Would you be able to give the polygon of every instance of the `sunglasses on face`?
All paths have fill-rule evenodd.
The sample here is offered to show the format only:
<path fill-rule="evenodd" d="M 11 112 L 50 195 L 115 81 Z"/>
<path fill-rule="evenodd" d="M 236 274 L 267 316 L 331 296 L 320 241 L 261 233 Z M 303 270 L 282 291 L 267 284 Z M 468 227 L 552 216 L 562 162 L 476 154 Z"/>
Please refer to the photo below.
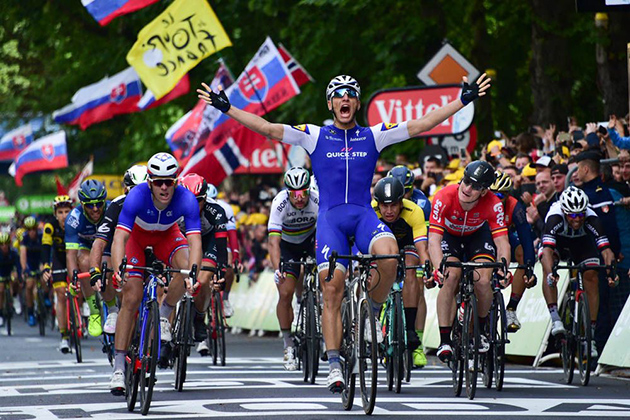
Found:
<path fill-rule="evenodd" d="M 483 189 L 483 185 L 479 184 L 468 178 L 464 178 L 463 181 L 464 184 L 471 187 L 474 190 L 479 191 Z"/>
<path fill-rule="evenodd" d="M 94 201 L 90 202 L 87 202 L 83 203 L 83 206 L 89 208 L 91 208 L 97 210 L 103 207 L 105 203 L 104 201 Z"/>
<path fill-rule="evenodd" d="M 303 189 L 301 190 L 290 190 L 289 193 L 290 197 L 294 199 L 303 198 L 304 198 L 308 197 L 310 193 L 309 190 L 310 189 Z"/>
<path fill-rule="evenodd" d="M 579 213 L 568 213 L 567 216 L 568 218 L 573 219 L 583 218 L 585 215 L 585 213 L 583 212 Z"/>
<path fill-rule="evenodd" d="M 332 96 L 336 98 L 342 98 L 347 94 L 349 98 L 356 98 L 359 96 L 357 91 L 353 89 L 349 88 L 340 88 L 334 91 Z"/>
<path fill-rule="evenodd" d="M 166 178 L 168 179 L 156 179 L 151 181 L 151 183 L 157 187 L 161 187 L 164 185 L 168 187 L 175 185 L 176 180 L 171 178 Z"/>

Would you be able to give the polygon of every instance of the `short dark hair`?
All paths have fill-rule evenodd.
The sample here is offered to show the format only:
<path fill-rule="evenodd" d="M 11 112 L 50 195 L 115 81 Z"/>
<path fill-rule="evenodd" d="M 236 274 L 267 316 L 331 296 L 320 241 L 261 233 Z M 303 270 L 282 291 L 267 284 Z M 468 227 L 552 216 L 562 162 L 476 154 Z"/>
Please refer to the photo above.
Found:
<path fill-rule="evenodd" d="M 427 162 L 431 162 L 436 164 L 438 167 L 442 167 L 442 162 L 438 157 L 432 156 L 425 160 L 425 164 Z"/>
<path fill-rule="evenodd" d="M 587 159 L 583 159 L 578 162 L 586 166 L 590 169 L 591 172 L 598 175 L 600 174 L 600 162 L 597 160 Z"/>
<path fill-rule="evenodd" d="M 517 159 L 525 157 L 528 158 L 529 162 L 532 163 L 533 161 L 532 157 L 528 154 L 523 152 L 519 152 L 518 154 L 517 152 L 516 159 Z"/>

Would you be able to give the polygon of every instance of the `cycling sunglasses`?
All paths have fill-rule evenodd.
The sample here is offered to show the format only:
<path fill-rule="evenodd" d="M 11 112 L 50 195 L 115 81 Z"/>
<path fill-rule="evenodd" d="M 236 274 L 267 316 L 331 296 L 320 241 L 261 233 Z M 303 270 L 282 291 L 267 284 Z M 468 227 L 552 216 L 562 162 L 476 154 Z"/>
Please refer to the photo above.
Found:
<path fill-rule="evenodd" d="M 172 178 L 163 178 L 161 179 L 150 180 L 152 184 L 158 187 L 162 187 L 164 185 L 168 187 L 175 185 L 176 181 L 176 179 Z"/>
<path fill-rule="evenodd" d="M 303 198 L 307 198 L 310 194 L 310 190 L 308 189 L 303 189 L 301 190 L 289 190 L 289 196 L 294 199 Z"/>
<path fill-rule="evenodd" d="M 332 97 L 338 98 L 342 98 L 347 94 L 349 98 L 358 98 L 359 95 L 357 91 L 353 89 L 345 87 L 343 87 L 338 89 L 333 92 Z"/>
<path fill-rule="evenodd" d="M 105 203 L 105 201 L 89 201 L 91 202 L 87 202 L 83 203 L 83 207 L 91 208 L 95 209 L 99 209 L 103 207 Z"/>
<path fill-rule="evenodd" d="M 573 219 L 582 218 L 585 216 L 585 212 L 582 212 L 578 213 L 570 213 L 566 214 L 568 218 Z"/>
<path fill-rule="evenodd" d="M 476 182 L 469 178 L 464 178 L 463 181 L 464 184 L 468 186 L 471 186 L 473 190 L 479 191 L 483 189 L 484 187 L 480 184 Z"/>

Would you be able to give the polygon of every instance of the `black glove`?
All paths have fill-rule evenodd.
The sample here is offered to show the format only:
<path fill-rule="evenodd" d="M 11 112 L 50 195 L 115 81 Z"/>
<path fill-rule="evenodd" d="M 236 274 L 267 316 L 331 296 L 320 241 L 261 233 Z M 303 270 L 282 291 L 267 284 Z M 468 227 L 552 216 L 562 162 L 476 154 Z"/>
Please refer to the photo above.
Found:
<path fill-rule="evenodd" d="M 94 286 L 101 278 L 101 270 L 95 267 L 91 267 L 89 270 L 90 276 L 90 282 L 91 286 Z"/>
<path fill-rule="evenodd" d="M 460 98 L 464 106 L 468 105 L 471 102 L 479 98 L 479 86 L 476 82 L 472 84 L 468 84 L 467 82 L 464 82 L 463 85 L 461 96 Z"/>
<path fill-rule="evenodd" d="M 211 98 L 212 103 L 211 105 L 220 111 L 224 113 L 228 111 L 232 107 L 227 96 L 222 89 L 219 94 L 216 94 L 212 91 L 209 92 L 210 100 Z"/>

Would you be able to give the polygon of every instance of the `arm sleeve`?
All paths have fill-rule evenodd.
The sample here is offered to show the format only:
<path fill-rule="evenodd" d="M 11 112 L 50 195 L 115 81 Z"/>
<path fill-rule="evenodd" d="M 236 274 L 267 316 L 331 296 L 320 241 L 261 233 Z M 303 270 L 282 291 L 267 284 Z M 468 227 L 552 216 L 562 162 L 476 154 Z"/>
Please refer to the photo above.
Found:
<path fill-rule="evenodd" d="M 609 128 L 608 131 L 610 137 L 612 141 L 615 146 L 621 149 L 630 149 L 630 137 L 621 137 L 619 133 L 614 129 Z"/>
<path fill-rule="evenodd" d="M 523 248 L 524 261 L 534 263 L 535 261 L 535 253 L 533 245 L 532 234 L 531 228 L 527 222 L 525 207 L 521 202 L 517 202 L 514 209 L 512 217 L 520 242 Z"/>
<path fill-rule="evenodd" d="M 51 223 L 46 223 L 44 227 L 42 238 L 42 262 L 50 264 L 52 260 L 52 252 L 53 238 L 54 228 Z"/>
<path fill-rule="evenodd" d="M 371 127 L 372 132 L 374 136 L 376 148 L 380 152 L 386 147 L 409 139 L 409 133 L 407 127 L 407 123 L 406 121 L 399 124 L 382 123 Z"/>
<path fill-rule="evenodd" d="M 308 124 L 307 124 L 293 126 L 289 125 L 284 125 L 284 132 L 282 142 L 303 147 L 309 155 L 314 151 L 317 143 L 317 138 L 319 137 L 320 127 Z"/>
<path fill-rule="evenodd" d="M 542 237 L 542 246 L 554 249 L 556 248 L 556 238 L 559 231 L 563 228 L 564 224 L 563 218 L 559 215 L 554 214 L 552 215 L 548 215 L 547 219 L 546 219 Z"/>
<path fill-rule="evenodd" d="M 186 229 L 186 235 L 197 234 L 201 235 L 201 223 L 199 211 L 199 206 L 196 199 L 195 195 L 190 191 L 186 191 L 186 193 L 182 195 L 181 200 L 185 202 L 181 204 L 184 211 L 183 216 Z"/>
<path fill-rule="evenodd" d="M 493 238 L 503 236 L 508 234 L 508 230 L 505 224 L 505 216 L 504 207 L 501 201 L 497 197 L 493 195 L 490 202 L 488 204 L 492 205 L 492 211 L 489 215 L 488 222 Z"/>
<path fill-rule="evenodd" d="M 268 228 L 269 236 L 282 236 L 283 217 L 289 204 L 288 201 L 288 194 L 284 191 L 282 191 L 273 199 L 270 210 L 270 215 L 268 223 Z"/>

